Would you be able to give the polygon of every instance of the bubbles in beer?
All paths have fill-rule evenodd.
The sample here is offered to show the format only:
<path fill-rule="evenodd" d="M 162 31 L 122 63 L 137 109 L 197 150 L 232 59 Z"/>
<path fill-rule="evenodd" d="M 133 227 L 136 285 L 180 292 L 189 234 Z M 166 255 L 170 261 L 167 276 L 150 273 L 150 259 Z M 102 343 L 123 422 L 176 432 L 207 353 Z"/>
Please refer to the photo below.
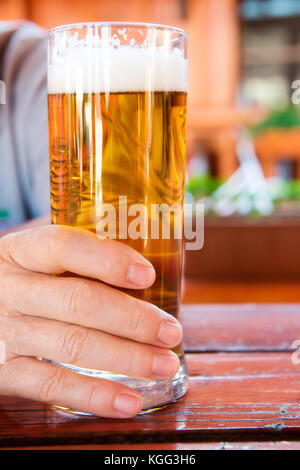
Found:
<path fill-rule="evenodd" d="M 119 196 L 126 196 L 128 204 L 140 203 L 148 205 L 151 214 L 150 204 L 183 204 L 185 164 L 187 63 L 179 49 L 172 50 L 132 48 L 126 45 L 116 48 L 100 47 L 97 41 L 94 47 L 63 48 L 64 53 L 51 54 L 48 81 L 50 170 L 51 174 L 51 210 L 53 223 L 81 226 L 95 232 L 97 223 L 97 205 L 104 203 L 114 204 L 118 213 Z M 121 240 L 135 248 L 154 264 L 156 272 L 156 280 L 152 288 L 128 293 L 155 304 L 178 318 L 179 313 L 182 248 L 182 240 L 149 240 Z"/>

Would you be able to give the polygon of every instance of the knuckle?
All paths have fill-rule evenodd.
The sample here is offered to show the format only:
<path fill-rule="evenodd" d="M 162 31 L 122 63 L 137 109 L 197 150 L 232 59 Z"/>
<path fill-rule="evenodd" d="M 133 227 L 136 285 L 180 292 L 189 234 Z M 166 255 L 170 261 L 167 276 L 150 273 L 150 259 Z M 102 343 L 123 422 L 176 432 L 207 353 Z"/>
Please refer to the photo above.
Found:
<path fill-rule="evenodd" d="M 49 403 L 51 403 L 57 400 L 57 397 L 61 396 L 61 394 L 64 388 L 64 380 L 65 372 L 62 367 L 55 367 L 50 375 L 44 379 L 40 387 L 37 391 L 37 398 L 42 401 Z"/>
<path fill-rule="evenodd" d="M 1 252 L 4 251 L 8 251 L 8 246 L 12 239 L 13 240 L 15 236 L 15 233 L 10 233 L 6 235 L 1 237 L 0 242 L 0 248 Z"/>
<path fill-rule="evenodd" d="M 134 299 L 135 304 L 135 308 L 132 310 L 133 314 L 131 318 L 131 327 L 137 336 L 141 338 L 150 337 L 152 330 L 152 326 L 153 320 L 149 314 L 150 313 L 146 302 L 142 301 L 143 300 Z"/>
<path fill-rule="evenodd" d="M 5 364 L 1 365 L 0 370 L 0 380 L 1 394 L 11 396 L 9 395 L 15 396 L 20 395 L 18 388 L 17 382 L 17 378 L 20 373 L 20 367 L 22 371 L 26 366 L 26 358 L 19 356 L 10 355 L 6 359 Z"/>
<path fill-rule="evenodd" d="M 132 321 L 132 327 L 135 333 L 140 337 L 144 337 L 147 332 L 146 325 L 145 316 L 143 311 L 141 310 L 143 309 L 138 309 L 134 314 Z"/>
<path fill-rule="evenodd" d="M 144 345 L 139 345 L 133 343 L 127 346 L 126 355 L 123 356 L 123 365 L 124 369 L 128 375 L 139 376 L 144 375 L 149 375 L 149 350 L 148 346 Z"/>
<path fill-rule="evenodd" d="M 60 241 L 64 238 L 64 233 L 65 235 L 66 228 L 59 225 L 56 225 L 52 224 L 50 225 L 45 226 L 41 229 L 43 229 L 46 231 L 49 242 L 53 242 L 54 244 Z"/>
<path fill-rule="evenodd" d="M 91 384 L 88 388 L 86 396 L 85 402 L 87 405 L 87 409 L 90 411 L 92 411 L 98 408 L 99 406 L 99 385 L 93 384 Z"/>
<path fill-rule="evenodd" d="M 2 259 L 3 260 L 9 262 L 14 262 L 13 256 L 14 246 L 14 241 L 16 234 L 12 233 L 0 238 L 0 255 Z"/>
<path fill-rule="evenodd" d="M 22 290 L 23 282 L 23 276 L 22 269 L 16 267 L 9 263 L 5 261 L 4 262 L 0 261 L 0 304 L 8 310 L 14 309 L 18 305 L 19 297 L 16 293 Z"/>
<path fill-rule="evenodd" d="M 161 322 L 161 317 L 158 313 L 156 307 L 144 301 L 137 300 L 136 308 L 134 309 L 134 313 L 132 316 L 132 321 L 131 326 L 134 332 L 137 339 L 144 340 L 151 340 L 155 338 L 158 329 Z"/>
<path fill-rule="evenodd" d="M 69 286 L 65 291 L 63 297 L 63 309 L 65 310 L 75 318 L 81 318 L 84 310 L 84 306 L 86 306 L 89 301 L 89 289 L 87 285 L 82 281 L 76 282 L 72 281 L 72 285 Z"/>
<path fill-rule="evenodd" d="M 88 329 L 72 326 L 67 328 L 67 330 L 63 337 L 61 346 L 62 356 L 66 359 L 62 360 L 71 364 L 77 364 L 80 360 L 84 353 L 87 348 L 87 344 L 89 343 L 89 333 Z"/>
<path fill-rule="evenodd" d="M 22 343 L 22 339 L 26 334 L 26 328 L 24 328 L 22 320 L 19 314 L 14 315 L 9 312 L 1 307 L 0 308 L 0 340 L 4 341 L 8 349 L 12 351 L 19 348 L 20 344 Z"/>
<path fill-rule="evenodd" d="M 64 225 L 64 227 L 57 225 L 49 225 L 44 227 L 49 252 L 59 261 L 60 255 L 64 250 L 66 246 L 70 243 L 71 230 L 68 230 Z"/>
<path fill-rule="evenodd" d="M 48 226 L 42 227 L 41 230 L 40 234 L 43 238 L 47 248 L 47 251 L 53 255 L 54 256 L 55 255 L 57 250 L 56 248 L 57 240 L 59 239 L 59 235 L 60 227 L 55 225 L 50 225 Z"/>

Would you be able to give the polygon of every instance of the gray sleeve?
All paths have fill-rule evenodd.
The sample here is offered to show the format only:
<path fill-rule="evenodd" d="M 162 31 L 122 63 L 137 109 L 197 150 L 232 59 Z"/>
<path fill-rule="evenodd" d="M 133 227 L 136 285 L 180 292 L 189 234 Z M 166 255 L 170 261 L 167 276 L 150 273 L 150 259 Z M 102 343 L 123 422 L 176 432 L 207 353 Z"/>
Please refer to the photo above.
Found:
<path fill-rule="evenodd" d="M 47 83 L 46 79 L 47 57 L 45 33 L 41 31 L 38 35 L 36 30 L 33 39 L 25 28 L 33 27 L 25 25 L 18 39 L 20 54 L 23 58 L 15 70 L 14 85 L 12 90 L 13 98 L 13 128 L 15 151 L 18 163 L 19 180 L 27 213 L 29 218 L 37 217 L 49 213 L 49 177 L 48 144 L 47 105 Z"/>

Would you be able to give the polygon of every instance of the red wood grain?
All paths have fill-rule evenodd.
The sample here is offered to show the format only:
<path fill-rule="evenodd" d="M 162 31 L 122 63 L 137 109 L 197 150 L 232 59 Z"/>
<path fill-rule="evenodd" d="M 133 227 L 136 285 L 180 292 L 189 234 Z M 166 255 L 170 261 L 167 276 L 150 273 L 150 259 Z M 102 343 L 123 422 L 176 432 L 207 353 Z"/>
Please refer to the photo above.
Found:
<path fill-rule="evenodd" d="M 242 353 L 201 353 L 188 355 L 188 359 L 191 377 L 190 382 L 190 389 L 187 395 L 176 403 L 154 413 L 139 416 L 132 420 L 112 420 L 93 417 L 80 417 L 68 416 L 49 409 L 44 405 L 11 398 L 2 398 L 0 409 L 0 445 L 4 447 L 8 446 L 91 445 L 155 443 L 199 442 L 236 440 L 240 441 L 300 439 L 300 365 L 292 365 L 290 352 L 268 353 Z"/>
<path fill-rule="evenodd" d="M 184 328 L 185 344 L 185 350 L 190 351 L 283 351 L 292 349 L 292 344 L 295 340 L 300 339 L 300 304 L 236 304 L 220 305 L 210 304 L 206 305 L 182 305 L 182 319 Z"/>
<path fill-rule="evenodd" d="M 113 451 L 117 450 L 124 451 L 136 451 L 169 450 L 173 451 L 196 450 L 300 450 L 300 443 L 296 441 L 272 441 L 268 442 L 212 442 L 190 443 L 185 443 L 149 444 L 133 444 L 93 445 L 67 446 L 68 450 L 102 450 Z M 39 447 L 31 447 L 3 448 L 0 450 L 53 450 L 53 447 L 49 446 L 41 446 Z M 65 450 L 66 446 L 55 446 L 55 450 Z"/>
<path fill-rule="evenodd" d="M 156 412 L 139 416 L 129 421 L 70 416 L 54 411 L 39 403 L 16 398 L 1 397 L 0 402 L 0 447 L 47 447 L 117 449 L 178 449 L 225 448 L 282 449 L 286 448 L 297 449 L 300 441 L 300 365 L 293 364 L 291 346 L 293 341 L 300 338 L 299 320 L 300 304 L 244 305 L 184 305 L 182 311 L 186 349 L 196 353 L 187 355 L 190 377 L 190 388 L 186 396 L 176 403 Z"/>

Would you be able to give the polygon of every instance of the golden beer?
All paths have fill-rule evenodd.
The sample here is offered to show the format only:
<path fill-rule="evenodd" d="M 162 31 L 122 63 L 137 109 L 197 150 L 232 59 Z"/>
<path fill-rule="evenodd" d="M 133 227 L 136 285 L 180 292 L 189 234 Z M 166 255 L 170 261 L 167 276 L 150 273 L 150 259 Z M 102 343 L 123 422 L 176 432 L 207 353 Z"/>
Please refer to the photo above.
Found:
<path fill-rule="evenodd" d="M 115 238 L 133 247 L 152 263 L 156 272 L 156 281 L 150 288 L 142 290 L 128 290 L 129 294 L 154 304 L 179 319 L 180 292 L 182 272 L 182 238 L 174 238 L 176 220 L 174 214 L 170 214 L 170 238 L 162 235 L 163 216 L 158 212 L 159 236 L 153 239 L 150 230 L 153 216 L 152 205 L 178 206 L 183 209 L 184 195 L 186 139 L 186 86 L 175 86 L 181 79 L 172 78 L 171 73 L 177 63 L 183 64 L 174 56 L 160 52 L 151 56 L 140 52 L 135 56 L 129 52 L 129 47 L 125 46 L 128 51 L 122 55 L 112 49 L 107 49 L 120 67 L 117 80 L 113 60 L 109 62 L 109 71 L 95 72 L 95 61 L 92 62 L 92 79 L 87 80 L 87 73 L 84 66 L 76 62 L 73 75 L 69 75 L 70 86 L 66 86 L 59 70 L 51 73 L 48 97 L 50 168 L 51 186 L 51 213 L 52 223 L 81 227 L 98 233 L 99 209 L 102 205 L 111 204 L 115 210 L 116 216 Z M 124 198 L 126 198 L 126 210 L 135 204 L 141 204 L 147 208 L 147 233 L 133 239 L 125 233 L 118 221 Z M 132 68 L 134 58 L 137 78 L 126 71 L 126 53 Z M 156 406 L 162 403 L 165 398 L 159 397 L 159 403 L 149 397 L 145 407 Z M 167 74 L 168 80 L 173 80 L 174 86 L 167 86 L 163 73 Z M 171 62 L 166 71 L 160 69 L 163 64 Z M 134 217 L 127 214 L 126 227 Z M 186 381 L 183 390 L 174 395 L 174 399 L 186 390 Z M 175 349 L 178 355 L 182 355 L 181 345 Z M 76 70 L 81 74 L 77 83 Z M 69 62 L 75 64 L 74 55 Z M 109 81 L 105 77 L 105 73 L 109 74 Z M 137 382 L 136 388 L 142 388 Z M 133 82 L 137 83 L 136 91 Z M 87 60 L 81 55 L 82 61 Z M 171 396 L 165 400 L 171 401 Z"/>
<path fill-rule="evenodd" d="M 129 93 L 111 93 L 107 100 L 104 94 L 84 95 L 82 100 L 78 101 L 76 94 L 57 94 L 48 96 L 51 187 L 51 211 L 53 223 L 77 226 L 96 231 L 97 219 L 97 203 L 114 203 L 118 214 L 119 195 L 127 196 L 127 205 L 135 203 L 152 204 L 183 204 L 185 164 L 186 108 L 186 94 L 178 92 L 156 92 L 152 94 L 137 92 Z M 154 265 L 156 272 L 156 280 L 154 286 L 145 290 L 134 292 L 138 297 L 153 303 L 176 317 L 178 312 L 180 293 L 182 242 L 174 239 L 160 240 L 131 240 L 121 240 L 134 247 Z"/>

